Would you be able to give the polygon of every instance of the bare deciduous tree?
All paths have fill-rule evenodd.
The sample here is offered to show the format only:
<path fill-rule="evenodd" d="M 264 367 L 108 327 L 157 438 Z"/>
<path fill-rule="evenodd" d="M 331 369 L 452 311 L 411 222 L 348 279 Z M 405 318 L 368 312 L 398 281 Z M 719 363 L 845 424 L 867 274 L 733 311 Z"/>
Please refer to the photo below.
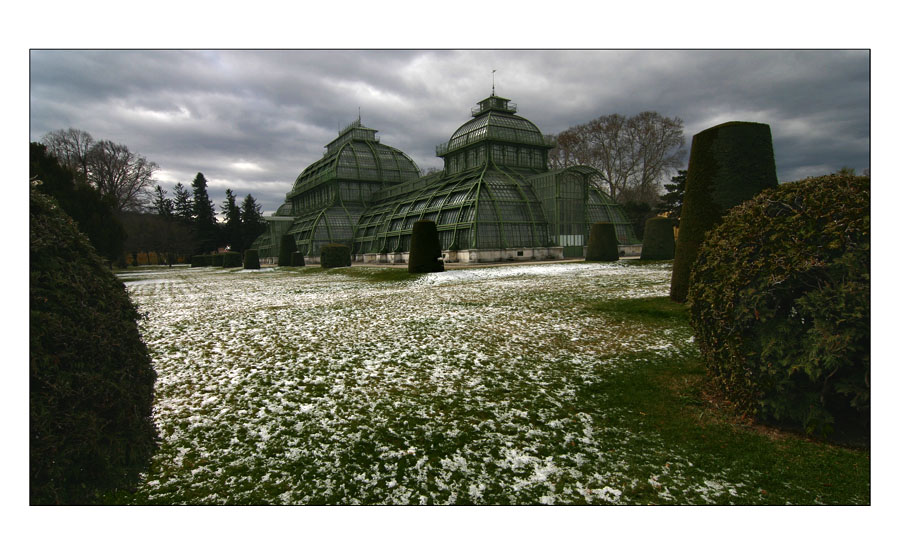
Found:
<path fill-rule="evenodd" d="M 47 133 L 41 140 L 55 156 L 61 164 L 69 168 L 82 180 L 99 190 L 103 196 L 109 198 L 118 211 L 135 210 L 146 210 L 153 193 L 153 173 L 158 169 L 158 165 L 131 151 L 125 145 L 117 144 L 107 140 L 95 141 L 88 132 L 72 128 Z"/>
<path fill-rule="evenodd" d="M 684 147 L 683 122 L 680 118 L 664 117 L 655 112 L 643 112 L 630 118 L 619 114 L 606 115 L 568 129 L 557 136 L 557 146 L 550 152 L 550 164 L 554 169 L 580 164 L 590 165 L 599 170 L 598 183 L 618 202 L 632 201 L 653 203 L 657 202 L 661 183 L 672 171 L 680 167 L 685 154 Z"/>
<path fill-rule="evenodd" d="M 46 133 L 42 139 L 42 143 L 46 145 L 49 151 L 58 159 L 59 163 L 71 170 L 86 183 L 88 182 L 88 154 L 95 142 L 92 136 L 87 132 L 77 129 L 69 128 Z"/>
<path fill-rule="evenodd" d="M 88 168 L 91 183 L 106 197 L 112 199 L 118 211 L 141 211 L 146 209 L 151 197 L 154 183 L 152 178 L 154 171 L 158 170 L 158 165 L 137 154 L 130 151 L 127 146 L 102 139 L 92 147 L 88 155 Z"/>

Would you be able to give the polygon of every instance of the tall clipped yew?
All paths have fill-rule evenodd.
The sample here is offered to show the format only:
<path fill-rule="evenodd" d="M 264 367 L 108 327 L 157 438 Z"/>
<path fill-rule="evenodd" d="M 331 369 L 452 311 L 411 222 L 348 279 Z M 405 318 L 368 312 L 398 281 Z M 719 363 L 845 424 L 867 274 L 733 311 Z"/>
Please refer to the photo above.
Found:
<path fill-rule="evenodd" d="M 32 190 L 30 200 L 30 264 L 29 441 L 30 459 L 29 480 L 31 504 L 89 504 L 102 501 L 102 493 L 134 484 L 155 449 L 156 431 L 150 415 L 156 375 L 136 324 L 139 316 L 124 287 L 65 213 L 50 199 Z"/>
<path fill-rule="evenodd" d="M 654 217 L 647 220 L 644 227 L 643 242 L 641 253 L 641 260 L 672 260 L 675 254 L 674 223 L 672 219 L 664 217 Z"/>
<path fill-rule="evenodd" d="M 228 251 L 223 254 L 223 262 L 222 264 L 223 268 L 234 268 L 242 266 L 242 257 L 241 253 L 234 251 Z"/>
<path fill-rule="evenodd" d="M 677 244 L 676 245 L 670 296 L 673 301 L 683 302 L 687 299 L 691 269 L 700 247 L 707 233 L 721 222 L 723 216 L 731 208 L 753 197 L 761 191 L 777 185 L 777 179 L 770 127 L 766 124 L 749 122 L 728 122 L 702 131 L 693 137 Z"/>
<path fill-rule="evenodd" d="M 243 258 L 243 269 L 260 269 L 260 262 L 258 252 L 256 249 L 248 249 L 244 251 Z"/>
<path fill-rule="evenodd" d="M 344 267 L 351 266 L 351 256 L 350 247 L 343 244 L 333 243 L 322 246 L 320 257 L 320 263 L 321 267 L 326 268 Z"/>
<path fill-rule="evenodd" d="M 619 259 L 618 250 L 618 246 L 614 224 L 607 222 L 594 223 L 591 227 L 589 238 L 585 256 L 585 261 L 615 261 Z"/>
<path fill-rule="evenodd" d="M 868 421 L 870 382 L 870 200 L 868 177 L 827 176 L 778 186 L 731 211 L 700 247 L 692 276 L 689 299 L 692 325 L 698 345 L 712 379 L 724 395 L 746 411 L 763 418 L 804 425 L 808 431 L 827 431 L 833 425 L 864 424 Z"/>
<path fill-rule="evenodd" d="M 305 259 L 303 253 L 298 251 L 296 251 L 291 253 L 291 266 L 300 267 L 305 267 Z"/>
<path fill-rule="evenodd" d="M 291 259 L 291 255 L 296 251 L 296 243 L 293 235 L 287 234 L 283 234 L 280 240 L 280 244 L 278 260 L 278 266 L 293 266 Z"/>
<path fill-rule="evenodd" d="M 408 265 L 408 272 L 413 273 L 424 273 L 445 271 L 441 246 L 435 221 L 425 220 L 419 220 L 414 223 L 410 243 L 410 251 Z"/>

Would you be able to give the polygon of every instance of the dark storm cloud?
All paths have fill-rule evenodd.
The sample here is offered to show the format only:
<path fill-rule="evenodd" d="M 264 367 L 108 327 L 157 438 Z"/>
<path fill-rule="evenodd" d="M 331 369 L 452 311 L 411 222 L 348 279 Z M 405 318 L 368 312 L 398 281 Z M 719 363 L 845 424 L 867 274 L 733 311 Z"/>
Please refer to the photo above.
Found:
<path fill-rule="evenodd" d="M 694 133 L 731 119 L 770 123 L 781 181 L 834 171 L 845 165 L 861 171 L 869 166 L 869 60 L 867 51 L 570 51 L 566 50 L 436 51 L 266 51 L 35 51 L 31 52 L 31 140 L 38 140 L 50 130 L 72 127 L 88 131 L 96 138 L 121 142 L 160 165 L 159 182 L 169 190 L 179 181 L 187 185 L 198 171 L 208 177 L 212 198 L 220 205 L 227 187 L 242 197 L 251 192 L 268 212 L 278 208 L 297 174 L 322 156 L 324 146 L 361 113 L 363 124 L 378 129 L 381 141 L 408 153 L 423 169 L 442 166 L 433 149 L 470 118 L 469 109 L 491 92 L 493 69 L 497 94 L 517 102 L 520 113 L 550 135 L 604 114 L 650 111 L 684 119 L 687 149 Z"/>

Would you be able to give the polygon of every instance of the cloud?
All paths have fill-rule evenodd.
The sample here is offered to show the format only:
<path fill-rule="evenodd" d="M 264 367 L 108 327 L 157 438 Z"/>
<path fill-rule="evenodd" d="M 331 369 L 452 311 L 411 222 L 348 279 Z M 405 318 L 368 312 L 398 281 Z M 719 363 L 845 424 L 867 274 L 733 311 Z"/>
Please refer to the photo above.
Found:
<path fill-rule="evenodd" d="M 207 177 L 215 203 L 222 204 L 225 187 L 242 196 L 252 192 L 268 213 L 279 207 L 297 174 L 320 157 L 341 128 L 361 115 L 363 124 L 379 130 L 380 141 L 408 153 L 422 169 L 442 166 L 433 149 L 470 118 L 469 109 L 491 92 L 492 78 L 498 94 L 518 104 L 519 114 L 535 123 L 549 135 L 605 114 L 651 111 L 683 119 L 687 145 L 694 133 L 729 120 L 759 121 L 771 124 L 780 180 L 793 179 L 846 166 L 867 169 L 869 152 L 869 51 L 803 50 L 688 50 L 345 50 L 245 51 L 35 50 L 31 52 L 31 140 L 38 140 L 47 132 L 72 126 L 90 132 L 94 137 L 123 143 L 161 166 L 156 178 L 170 191 L 177 181 L 188 184 L 199 171 Z"/>

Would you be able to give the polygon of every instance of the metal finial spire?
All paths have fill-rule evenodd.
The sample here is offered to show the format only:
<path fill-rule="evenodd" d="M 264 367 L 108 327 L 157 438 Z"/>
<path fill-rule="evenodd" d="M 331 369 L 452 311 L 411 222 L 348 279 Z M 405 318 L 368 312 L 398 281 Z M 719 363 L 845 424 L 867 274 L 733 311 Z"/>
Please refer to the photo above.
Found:
<path fill-rule="evenodd" d="M 496 69 L 495 69 L 493 70 L 492 71 L 492 96 L 496 95 L 495 94 L 495 85 L 494 74 L 496 73 Z"/>

